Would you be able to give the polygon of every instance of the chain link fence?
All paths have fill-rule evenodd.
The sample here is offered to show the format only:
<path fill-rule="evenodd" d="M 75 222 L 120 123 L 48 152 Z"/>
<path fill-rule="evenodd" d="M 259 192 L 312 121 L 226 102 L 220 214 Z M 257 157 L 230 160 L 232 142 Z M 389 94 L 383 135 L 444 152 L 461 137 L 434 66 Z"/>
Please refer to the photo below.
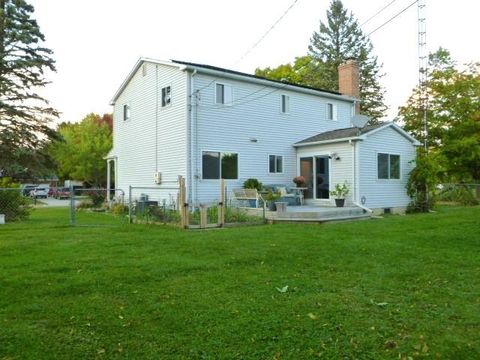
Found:
<path fill-rule="evenodd" d="M 480 184 L 470 183 L 447 183 L 438 185 L 435 191 L 436 200 L 440 202 L 447 203 L 451 203 L 463 205 L 476 205 L 480 204 Z"/>
<path fill-rule="evenodd" d="M 31 211 L 35 200 L 32 200 L 29 196 L 25 196 L 21 188 L 0 188 L 0 224 L 7 222 L 14 222 L 24 220 L 28 217 Z"/>

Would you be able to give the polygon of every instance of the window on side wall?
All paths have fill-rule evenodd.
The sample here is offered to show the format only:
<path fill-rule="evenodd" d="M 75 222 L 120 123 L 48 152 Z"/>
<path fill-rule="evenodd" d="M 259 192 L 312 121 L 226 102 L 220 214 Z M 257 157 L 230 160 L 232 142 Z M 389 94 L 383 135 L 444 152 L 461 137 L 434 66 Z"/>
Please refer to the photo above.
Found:
<path fill-rule="evenodd" d="M 283 157 L 279 155 L 269 155 L 269 173 L 283 173 Z"/>
<path fill-rule="evenodd" d="M 400 179 L 400 155 L 384 153 L 377 153 L 377 173 L 378 179 L 393 179 L 397 180 Z"/>
<path fill-rule="evenodd" d="M 169 106 L 171 103 L 171 86 L 165 86 L 167 87 L 163 87 L 161 91 L 161 106 L 164 107 Z"/>
<path fill-rule="evenodd" d="M 126 121 L 130 119 L 130 105 L 128 104 L 124 104 L 123 107 L 123 120 Z"/>
<path fill-rule="evenodd" d="M 336 106 L 332 103 L 327 103 L 326 110 L 326 116 L 327 120 L 334 121 L 338 120 L 337 119 L 337 111 Z"/>
<path fill-rule="evenodd" d="M 202 179 L 238 179 L 238 154 L 234 153 L 224 152 L 220 152 L 204 151 L 202 154 Z"/>
<path fill-rule="evenodd" d="M 281 97 L 281 113 L 286 114 L 287 114 L 290 112 L 289 97 L 290 96 L 286 95 L 282 94 Z"/>
<path fill-rule="evenodd" d="M 228 105 L 228 106 L 232 105 L 233 99 L 233 90 L 231 86 L 229 85 L 224 84 L 220 83 L 216 83 L 215 90 L 215 103 L 218 104 Z"/>

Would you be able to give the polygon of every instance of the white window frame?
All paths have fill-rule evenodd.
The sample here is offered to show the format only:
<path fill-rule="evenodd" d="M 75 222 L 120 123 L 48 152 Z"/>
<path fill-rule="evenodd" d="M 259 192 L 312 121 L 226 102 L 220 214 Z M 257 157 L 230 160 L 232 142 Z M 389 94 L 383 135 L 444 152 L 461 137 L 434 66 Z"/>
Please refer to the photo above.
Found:
<path fill-rule="evenodd" d="M 375 157 L 376 155 L 376 164 L 377 180 L 380 181 L 400 181 L 402 178 L 402 173 L 401 158 L 402 158 L 401 154 L 397 153 L 393 153 L 377 151 Z M 378 169 L 378 165 L 379 155 L 381 154 L 388 155 L 388 166 L 387 168 L 388 178 L 380 178 L 379 176 Z M 399 177 L 397 178 L 390 178 L 390 162 L 391 164 L 390 157 L 391 155 L 398 156 L 399 158 Z"/>
<path fill-rule="evenodd" d="M 171 84 L 169 84 L 162 87 L 160 93 L 160 102 L 161 108 L 167 108 L 171 106 L 172 104 L 172 88 Z M 166 88 L 170 88 L 170 100 L 168 104 L 164 105 L 163 104 L 163 89 L 168 89 Z"/>
<path fill-rule="evenodd" d="M 122 117 L 124 122 L 129 121 L 131 118 L 131 107 L 130 103 L 124 103 L 122 107 Z"/>
<path fill-rule="evenodd" d="M 290 96 L 286 94 L 280 94 L 280 113 L 283 114 L 287 115 L 290 114 Z M 285 99 L 285 110 L 284 112 L 283 103 L 283 99 Z"/>
<path fill-rule="evenodd" d="M 237 178 L 233 179 L 223 179 L 226 181 L 235 181 L 239 179 L 240 177 L 240 157 L 238 152 L 234 151 L 230 151 L 222 150 L 224 151 L 216 150 L 210 150 L 204 149 L 202 150 L 201 151 L 200 157 L 201 163 L 201 180 L 204 181 L 217 181 L 222 179 L 222 158 L 224 153 L 235 154 L 237 155 Z M 203 175 L 203 154 L 206 152 L 219 153 L 220 155 L 220 161 L 219 165 L 220 167 L 219 172 L 219 176 L 221 176 L 217 179 L 205 179 Z"/>
<path fill-rule="evenodd" d="M 284 157 L 283 155 L 273 154 L 268 154 L 268 173 L 271 174 L 283 174 L 284 172 Z M 270 171 L 270 157 L 273 156 L 274 156 L 275 160 L 275 171 L 273 172 Z M 281 172 L 277 171 L 277 158 L 281 158 L 282 167 L 282 171 Z"/>
<path fill-rule="evenodd" d="M 234 95 L 233 92 L 233 88 L 231 84 L 220 82 L 215 82 L 214 101 L 216 105 L 228 106 L 232 106 L 233 104 Z M 223 97 L 223 102 L 217 102 L 217 85 L 222 85 L 223 87 L 223 94 L 222 99 Z M 226 95 L 228 94 L 230 98 L 229 99 Z M 229 89 L 229 91 L 228 92 L 225 90 Z"/>
<path fill-rule="evenodd" d="M 337 121 L 337 105 L 331 102 L 327 102 L 326 105 L 326 117 L 327 121 Z M 329 117 L 329 109 L 330 105 L 332 109 L 332 118 Z"/>

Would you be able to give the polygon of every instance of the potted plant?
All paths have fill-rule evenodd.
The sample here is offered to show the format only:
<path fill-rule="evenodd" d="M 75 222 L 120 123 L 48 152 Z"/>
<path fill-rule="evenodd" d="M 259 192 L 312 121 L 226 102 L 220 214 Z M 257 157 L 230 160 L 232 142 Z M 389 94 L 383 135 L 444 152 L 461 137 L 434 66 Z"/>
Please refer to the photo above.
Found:
<path fill-rule="evenodd" d="M 279 199 L 281 197 L 280 193 L 269 190 L 267 194 L 265 195 L 265 199 L 267 202 L 268 208 L 270 211 L 274 211 L 276 210 L 275 201 Z"/>
<path fill-rule="evenodd" d="M 306 183 L 306 181 L 305 177 L 301 176 L 297 176 L 293 178 L 293 182 L 295 183 L 297 187 L 304 187 Z"/>
<path fill-rule="evenodd" d="M 334 190 L 329 192 L 334 198 L 335 196 L 335 202 L 337 207 L 343 207 L 345 203 L 345 199 L 347 194 L 349 193 L 349 189 L 347 184 L 345 181 L 342 185 L 337 183 Z"/>
<path fill-rule="evenodd" d="M 263 185 L 262 184 L 262 183 L 255 178 L 250 178 L 246 180 L 245 180 L 243 184 L 244 189 L 255 189 L 258 191 L 262 190 Z"/>

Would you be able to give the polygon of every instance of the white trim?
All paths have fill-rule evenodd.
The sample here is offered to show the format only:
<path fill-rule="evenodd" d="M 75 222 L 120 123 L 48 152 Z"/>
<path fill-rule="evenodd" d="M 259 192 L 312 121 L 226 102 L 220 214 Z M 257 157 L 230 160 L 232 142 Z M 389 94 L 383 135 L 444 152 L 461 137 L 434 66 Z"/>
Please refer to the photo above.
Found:
<path fill-rule="evenodd" d="M 316 141 L 305 143 L 297 144 L 293 144 L 294 147 L 304 147 L 309 146 L 326 144 L 333 143 L 342 142 L 346 142 L 352 140 L 364 140 L 364 138 L 356 136 L 357 137 L 352 137 L 342 138 L 327 140 L 320 141 Z"/>
<path fill-rule="evenodd" d="M 389 127 L 391 127 L 411 141 L 415 146 L 421 146 L 422 144 L 407 132 L 404 129 L 392 122 L 388 122 L 384 125 L 378 128 L 361 135 L 367 137 L 374 134 L 379 131 L 380 131 Z"/>

